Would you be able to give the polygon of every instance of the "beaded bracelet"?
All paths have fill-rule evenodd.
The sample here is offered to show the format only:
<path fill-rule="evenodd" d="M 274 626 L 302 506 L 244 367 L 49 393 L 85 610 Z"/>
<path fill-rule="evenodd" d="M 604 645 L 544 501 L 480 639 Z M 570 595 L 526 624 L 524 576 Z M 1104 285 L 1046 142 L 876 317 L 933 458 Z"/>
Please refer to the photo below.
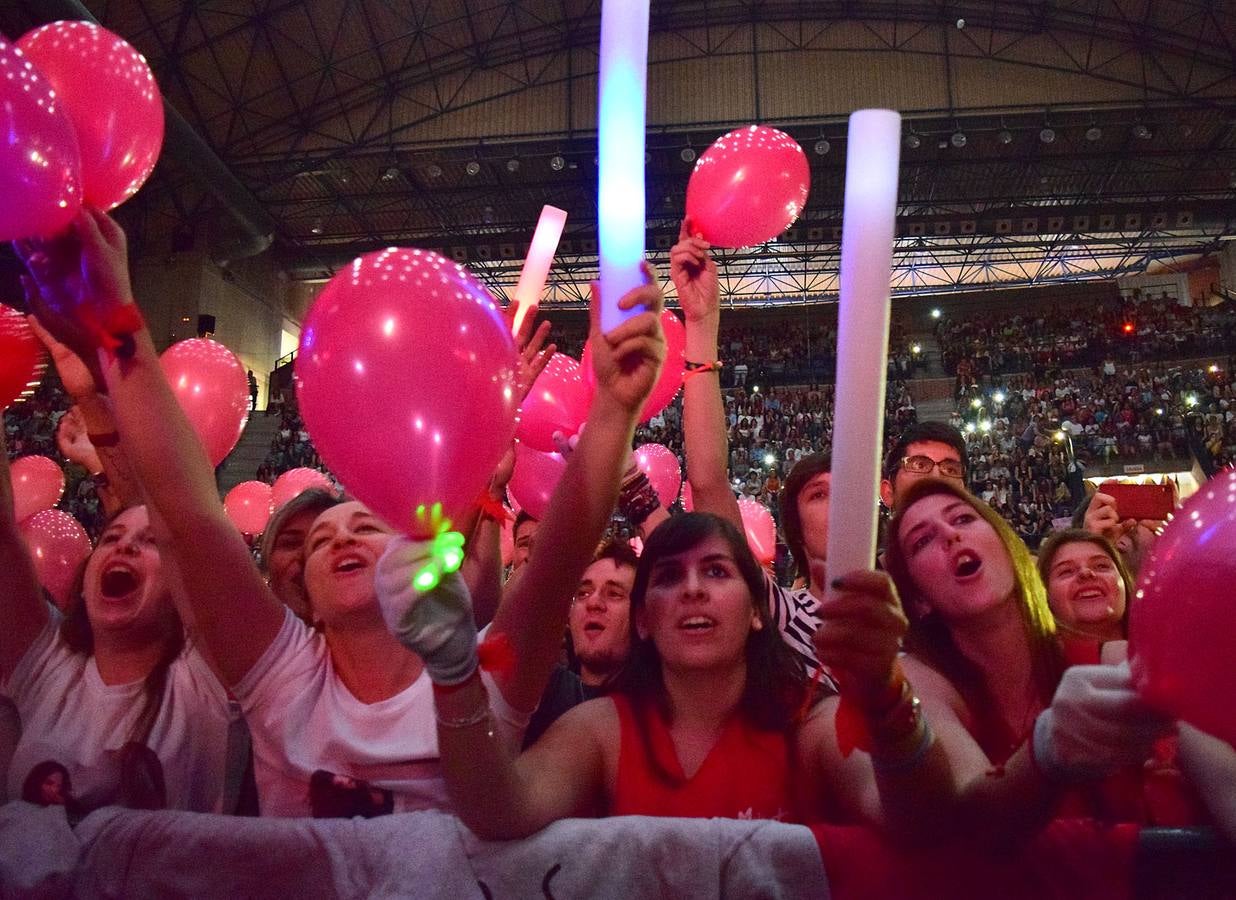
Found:
<path fill-rule="evenodd" d="M 461 729 L 471 727 L 488 721 L 490 717 L 490 710 L 488 705 L 483 705 L 466 717 L 456 719 L 443 717 L 435 708 L 435 715 L 437 723 L 444 728 L 453 729 Z"/>

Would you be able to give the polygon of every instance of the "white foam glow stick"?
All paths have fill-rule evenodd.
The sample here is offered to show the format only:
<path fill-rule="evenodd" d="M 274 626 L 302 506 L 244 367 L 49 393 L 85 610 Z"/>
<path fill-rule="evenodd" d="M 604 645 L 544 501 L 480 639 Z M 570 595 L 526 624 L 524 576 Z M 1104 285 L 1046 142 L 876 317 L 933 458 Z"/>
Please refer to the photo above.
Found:
<path fill-rule="evenodd" d="M 517 335 L 529 310 L 538 305 L 543 290 L 557 249 L 567 216 L 565 211 L 546 204 L 542 209 L 513 298 L 517 306 L 512 332 Z"/>

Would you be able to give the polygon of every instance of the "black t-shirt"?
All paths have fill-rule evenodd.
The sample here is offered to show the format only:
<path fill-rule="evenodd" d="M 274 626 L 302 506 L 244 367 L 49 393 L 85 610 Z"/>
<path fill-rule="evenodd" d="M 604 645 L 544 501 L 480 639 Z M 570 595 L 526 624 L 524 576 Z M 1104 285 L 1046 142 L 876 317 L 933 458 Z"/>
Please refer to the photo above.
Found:
<path fill-rule="evenodd" d="M 524 749 L 532 745 L 561 716 L 573 707 L 587 700 L 601 696 L 604 692 L 601 688 L 585 685 L 578 674 L 572 671 L 565 666 L 559 665 L 554 670 L 536 711 L 531 718 L 525 736 L 523 744 Z"/>

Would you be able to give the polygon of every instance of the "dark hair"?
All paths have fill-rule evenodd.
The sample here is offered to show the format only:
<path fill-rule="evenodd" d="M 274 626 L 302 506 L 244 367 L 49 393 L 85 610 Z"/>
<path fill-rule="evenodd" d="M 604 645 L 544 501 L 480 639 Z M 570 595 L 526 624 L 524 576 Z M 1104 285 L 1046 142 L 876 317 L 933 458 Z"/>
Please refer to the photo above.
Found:
<path fill-rule="evenodd" d="M 807 484 L 818 475 L 831 471 L 831 454 L 822 450 L 799 459 L 787 477 L 779 501 L 782 528 L 785 540 L 796 565 L 799 574 L 809 579 L 810 575 L 801 520 L 798 508 L 798 497 Z"/>
<path fill-rule="evenodd" d="M 268 569 L 270 555 L 280 534 L 291 519 L 302 513 L 312 511 L 315 517 L 326 510 L 345 502 L 342 498 L 329 491 L 319 488 L 311 488 L 304 491 L 278 509 L 270 519 L 263 533 L 260 546 L 261 565 L 264 572 Z"/>
<path fill-rule="evenodd" d="M 960 461 L 968 471 L 969 466 L 967 445 L 960 431 L 947 423 L 935 421 L 922 421 L 909 426 L 902 432 L 891 450 L 886 457 L 884 467 L 885 477 L 891 481 L 895 476 L 910 445 L 915 443 L 936 442 L 945 444 L 957 451 Z"/>
<path fill-rule="evenodd" d="M 910 486 L 902 503 L 890 519 L 884 563 L 897 588 L 910 625 L 905 647 L 944 675 L 961 694 L 976 721 L 979 744 L 990 753 L 1020 736 L 1008 734 L 981 671 L 959 651 L 948 624 L 933 610 L 923 611 L 923 592 L 909 571 L 909 564 L 899 541 L 899 531 L 907 513 L 918 501 L 933 495 L 948 494 L 966 503 L 994 529 L 1008 553 L 1014 574 L 1014 592 L 1029 646 L 1035 685 L 1040 702 L 1048 705 L 1065 667 L 1046 593 L 1029 550 L 1008 524 L 988 505 L 951 479 L 923 478 Z"/>
<path fill-rule="evenodd" d="M 1129 616 L 1135 591 L 1135 582 L 1121 555 L 1112 542 L 1105 537 L 1079 528 L 1070 528 L 1051 534 L 1043 543 L 1038 553 L 1037 562 L 1039 573 L 1045 586 L 1049 583 L 1050 569 L 1055 556 L 1064 545 L 1075 543 L 1090 543 L 1097 547 L 1112 560 L 1125 587 L 1125 605 L 1120 624 L 1122 634 L 1127 637 Z M 1057 616 L 1057 623 L 1062 630 L 1076 631 L 1060 621 Z"/>
<path fill-rule="evenodd" d="M 161 707 L 170 668 L 185 646 L 184 626 L 173 602 L 169 596 L 164 600 L 168 624 L 168 631 L 162 651 L 143 683 L 143 707 L 129 735 L 130 741 L 144 744 L 148 739 Z M 89 558 L 78 569 L 67 610 L 60 626 L 60 636 L 71 651 L 88 656 L 94 654 L 94 637 L 85 602 L 84 591 L 85 573 Z M 136 506 L 130 506 L 119 510 L 105 521 L 104 531 L 122 514 Z"/>
<path fill-rule="evenodd" d="M 63 784 L 62 793 L 67 800 L 71 797 L 72 789 L 71 777 L 67 768 L 61 763 L 55 760 L 44 760 L 33 767 L 24 779 L 21 794 L 21 799 L 26 802 L 42 806 L 48 805 L 42 799 L 41 792 L 43 783 L 49 775 L 55 772 L 60 772 L 63 777 Z"/>
<path fill-rule="evenodd" d="M 627 541 L 616 539 L 612 539 L 604 542 L 599 546 L 593 557 L 593 563 L 605 559 L 611 559 L 616 565 L 629 567 L 637 570 L 639 563 L 639 556 Z"/>
<path fill-rule="evenodd" d="M 538 520 L 532 516 L 525 510 L 521 509 L 515 518 L 512 528 L 512 536 L 516 535 L 519 529 L 524 523 L 529 522 L 538 523 Z"/>
<path fill-rule="evenodd" d="M 763 627 L 750 632 L 745 648 L 746 681 L 737 712 L 756 728 L 767 731 L 788 731 L 797 724 L 810 689 L 802 662 L 784 642 L 769 614 L 765 600 L 766 577 L 750 550 L 744 536 L 728 521 L 709 514 L 687 513 L 668 518 L 648 536 L 637 570 L 631 598 L 630 639 L 632 648 L 627 662 L 612 682 L 612 690 L 624 693 L 632 704 L 642 744 L 657 776 L 670 785 L 676 780 L 662 767 L 652 750 L 647 718 L 654 713 L 670 720 L 661 659 L 653 640 L 641 638 L 636 627 L 637 612 L 644 604 L 652 568 L 662 558 L 686 552 L 711 537 L 721 537 L 728 545 Z"/>

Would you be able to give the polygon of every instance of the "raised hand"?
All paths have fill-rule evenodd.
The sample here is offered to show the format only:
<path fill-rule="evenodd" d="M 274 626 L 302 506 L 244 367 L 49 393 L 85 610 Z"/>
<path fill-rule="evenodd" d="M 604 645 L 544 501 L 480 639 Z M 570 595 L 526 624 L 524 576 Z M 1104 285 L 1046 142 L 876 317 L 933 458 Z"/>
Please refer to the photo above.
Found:
<path fill-rule="evenodd" d="M 710 254 L 710 244 L 697 234 L 693 234 L 693 224 L 689 218 L 683 218 L 677 243 L 670 250 L 670 277 L 676 288 L 679 303 L 688 322 L 701 320 L 719 315 L 719 287 L 716 264 Z"/>
<path fill-rule="evenodd" d="M 607 333 L 601 333 L 600 326 L 599 286 L 593 283 L 590 309 L 590 342 L 598 396 L 604 395 L 632 414 L 638 413 L 655 385 L 666 354 L 666 344 L 659 317 L 663 306 L 663 297 L 652 268 L 645 262 L 642 267 L 648 283 L 629 291 L 618 303 L 623 310 L 642 306 L 645 310 Z"/>

